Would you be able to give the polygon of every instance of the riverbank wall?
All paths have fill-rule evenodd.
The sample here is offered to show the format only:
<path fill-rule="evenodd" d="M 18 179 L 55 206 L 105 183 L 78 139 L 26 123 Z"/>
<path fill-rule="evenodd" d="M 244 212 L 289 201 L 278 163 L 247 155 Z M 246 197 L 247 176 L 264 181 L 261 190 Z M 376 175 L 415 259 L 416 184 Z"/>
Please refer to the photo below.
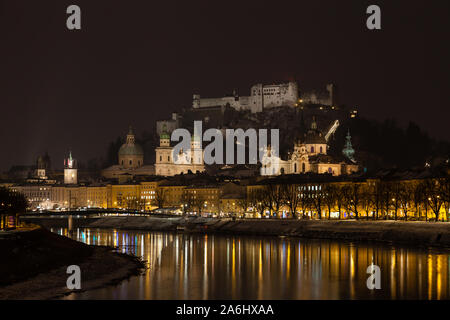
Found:
<path fill-rule="evenodd" d="M 436 222 L 375 221 L 335 220 L 305 220 L 259 219 L 240 220 L 204 218 L 192 218 L 162 219 L 143 217 L 112 218 L 108 217 L 90 223 L 89 227 L 98 228 L 110 228 L 136 230 L 161 231 L 175 231 L 216 233 L 240 235 L 273 236 L 283 236 L 316 239 L 325 239 L 359 241 L 373 241 L 402 243 L 412 245 L 450 247 L 450 223 Z"/>
<path fill-rule="evenodd" d="M 129 216 L 127 217 L 103 217 L 92 219 L 80 219 L 76 222 L 78 227 L 98 228 L 124 230 L 159 231 L 214 233 L 240 235 L 271 236 L 283 236 L 316 239 L 324 239 L 358 241 L 368 241 L 389 242 L 423 246 L 450 247 L 450 223 L 442 222 L 393 221 L 389 220 L 384 221 L 348 220 L 299 220 L 277 219 L 246 219 L 240 220 L 193 217 L 186 218 L 182 217 L 166 218 L 138 216 Z M 42 218 L 32 221 L 46 227 L 67 227 L 67 221 L 63 219 Z"/>

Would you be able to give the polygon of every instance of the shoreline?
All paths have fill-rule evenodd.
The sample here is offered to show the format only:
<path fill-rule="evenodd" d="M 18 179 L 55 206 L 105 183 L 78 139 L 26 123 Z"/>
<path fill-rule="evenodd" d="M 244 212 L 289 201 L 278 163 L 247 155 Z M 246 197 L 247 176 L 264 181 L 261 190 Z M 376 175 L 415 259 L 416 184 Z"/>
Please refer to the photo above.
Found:
<path fill-rule="evenodd" d="M 200 218 L 188 219 L 181 218 L 173 221 L 160 221 L 156 218 L 136 217 L 129 217 L 125 220 L 120 218 L 102 218 L 86 226 L 90 228 L 111 228 L 123 230 L 156 231 L 181 231 L 189 233 L 208 233 L 237 235 L 289 237 L 312 239 L 320 239 L 354 241 L 364 241 L 384 243 L 392 243 L 442 248 L 450 248 L 450 223 L 389 221 L 319 220 L 281 220 L 276 219 L 264 220 L 241 220 Z"/>
<path fill-rule="evenodd" d="M 40 228 L 28 233 L 21 233 L 20 240 L 11 239 L 16 242 L 16 247 L 11 250 L 12 255 L 17 254 L 21 251 L 25 252 L 27 244 L 23 245 L 24 239 L 36 241 L 36 236 L 44 238 L 40 243 L 35 244 L 39 246 L 39 258 L 34 257 L 37 262 L 33 262 L 33 270 L 22 270 L 16 266 L 22 263 L 21 259 L 26 259 L 29 255 L 23 253 L 15 259 L 11 260 L 9 266 L 3 266 L 2 274 L 9 275 L 9 283 L 2 283 L 0 287 L 0 300 L 36 300 L 59 299 L 71 294 L 115 285 L 135 275 L 139 275 L 145 267 L 145 263 L 137 257 L 121 253 L 113 252 L 114 248 L 99 246 L 89 246 L 71 239 L 54 234 L 50 238 L 49 231 Z M 69 290 L 66 286 L 67 279 L 70 275 L 66 273 L 67 266 L 72 264 L 79 265 L 81 272 L 81 290 Z M 61 253 L 57 250 L 58 245 L 64 252 L 65 256 L 69 256 L 69 261 L 63 256 L 61 263 L 55 266 L 52 257 Z M 46 240 L 52 241 L 56 247 L 46 247 Z M 84 252 L 85 256 L 79 259 L 76 255 L 80 250 Z M 40 271 L 35 271 L 34 266 Z"/>
<path fill-rule="evenodd" d="M 358 220 L 298 220 L 276 219 L 252 219 L 234 220 L 227 218 L 177 217 L 169 218 L 128 216 L 130 217 L 103 217 L 93 220 L 85 221 L 81 218 L 77 223 L 77 227 L 124 230 L 146 231 L 200 233 L 230 234 L 237 235 L 289 237 L 353 241 L 363 241 L 411 245 L 427 247 L 450 248 L 450 223 L 442 222 L 429 222 L 380 220 L 376 221 Z M 39 223 L 47 227 L 56 227 L 54 218 L 41 218 Z M 61 219 L 58 227 L 67 227 L 67 223 Z M 46 221 L 50 221 L 52 225 L 46 225 Z"/>

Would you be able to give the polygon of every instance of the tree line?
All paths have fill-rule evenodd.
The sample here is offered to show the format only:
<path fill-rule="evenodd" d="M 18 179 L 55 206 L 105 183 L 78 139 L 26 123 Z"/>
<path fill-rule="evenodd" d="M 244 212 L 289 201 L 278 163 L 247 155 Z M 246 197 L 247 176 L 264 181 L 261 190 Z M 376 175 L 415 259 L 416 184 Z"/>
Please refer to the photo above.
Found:
<path fill-rule="evenodd" d="M 424 220 L 441 221 L 448 220 L 450 205 L 450 181 L 448 176 L 446 177 L 416 181 L 382 181 L 347 182 L 316 184 L 268 184 L 252 190 L 247 195 L 248 206 L 263 216 L 269 213 L 271 217 L 279 217 L 282 209 L 292 218 L 315 219 L 329 219 L 333 218 L 342 219 L 363 219 Z"/>

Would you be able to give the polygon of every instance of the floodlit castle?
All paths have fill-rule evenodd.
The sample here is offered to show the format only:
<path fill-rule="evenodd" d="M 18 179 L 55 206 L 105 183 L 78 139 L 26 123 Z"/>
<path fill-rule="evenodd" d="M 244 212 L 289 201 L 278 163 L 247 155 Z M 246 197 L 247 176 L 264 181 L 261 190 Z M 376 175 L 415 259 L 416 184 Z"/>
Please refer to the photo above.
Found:
<path fill-rule="evenodd" d="M 156 155 L 155 171 L 156 175 L 165 176 L 172 176 L 183 173 L 187 173 L 190 171 L 193 173 L 206 171 L 203 160 L 203 152 L 200 138 L 194 135 L 191 140 L 191 147 L 189 151 L 180 150 L 177 159 L 174 159 L 173 154 L 173 147 L 170 146 L 170 137 L 165 126 L 164 125 L 160 138 L 160 146 L 155 149 Z"/>
<path fill-rule="evenodd" d="M 269 176 L 285 174 L 300 174 L 310 172 L 321 174 L 328 173 L 337 176 L 344 174 L 349 174 L 358 171 L 359 167 L 353 157 L 354 151 L 351 145 L 351 141 L 350 132 L 347 136 L 347 142 L 343 152 L 344 158 L 340 159 L 336 159 L 327 154 L 327 142 L 322 132 L 317 129 L 317 124 L 314 118 L 311 127 L 304 135 L 300 136 L 294 144 L 293 151 L 288 154 L 288 160 L 283 160 L 268 146 L 265 151 L 260 173 L 265 176 Z"/>
<path fill-rule="evenodd" d="M 199 94 L 194 94 L 193 99 L 193 109 L 223 106 L 228 106 L 238 110 L 250 110 L 252 113 L 261 112 L 265 109 L 282 106 L 289 106 L 294 107 L 298 100 L 298 87 L 296 82 L 269 85 L 257 84 L 251 87 L 250 96 L 239 96 L 235 91 L 233 95 L 219 98 L 201 98 Z"/>

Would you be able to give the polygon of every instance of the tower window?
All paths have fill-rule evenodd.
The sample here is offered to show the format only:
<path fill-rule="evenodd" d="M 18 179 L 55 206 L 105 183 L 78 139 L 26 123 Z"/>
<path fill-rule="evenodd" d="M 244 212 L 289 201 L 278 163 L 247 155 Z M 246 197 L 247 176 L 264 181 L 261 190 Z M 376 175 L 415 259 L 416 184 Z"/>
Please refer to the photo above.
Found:
<path fill-rule="evenodd" d="M 321 145 L 320 149 L 320 153 L 322 153 L 323 149 Z"/>
<path fill-rule="evenodd" d="M 129 160 L 129 164 L 132 165 L 132 160 Z"/>
<path fill-rule="evenodd" d="M 311 147 L 311 153 L 314 153 L 314 147 Z"/>
<path fill-rule="evenodd" d="M 160 162 L 162 162 L 162 156 L 160 156 Z"/>

